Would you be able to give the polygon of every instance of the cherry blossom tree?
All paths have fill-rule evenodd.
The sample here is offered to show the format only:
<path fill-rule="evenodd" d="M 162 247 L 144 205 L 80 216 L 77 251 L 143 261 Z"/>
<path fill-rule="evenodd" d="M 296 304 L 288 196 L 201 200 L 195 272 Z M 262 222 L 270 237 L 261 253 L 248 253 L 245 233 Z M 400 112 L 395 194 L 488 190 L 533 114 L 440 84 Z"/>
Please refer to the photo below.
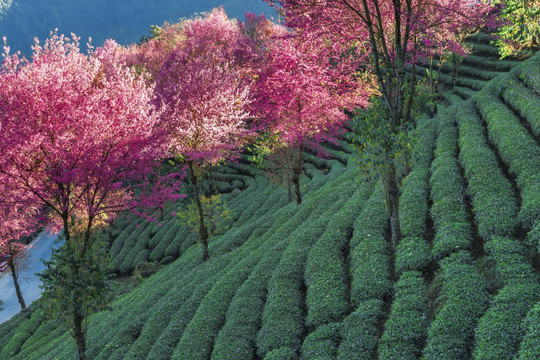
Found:
<path fill-rule="evenodd" d="M 300 179 L 303 162 L 302 153 L 307 146 L 317 149 L 317 144 L 338 134 L 343 122 L 349 118 L 344 112 L 345 108 L 366 105 L 368 93 L 362 79 L 357 71 L 359 54 L 354 52 L 346 53 L 345 49 L 334 46 L 323 37 L 306 38 L 297 36 L 284 30 L 282 35 L 267 43 L 263 62 L 255 87 L 255 100 L 253 106 L 255 112 L 260 117 L 263 129 L 270 132 L 274 151 L 284 154 L 290 179 L 294 186 L 297 204 L 301 203 Z"/>
<path fill-rule="evenodd" d="M 414 81 L 407 83 L 406 76 L 406 64 L 415 63 L 424 55 L 424 43 L 430 40 L 429 34 L 443 28 L 446 34 L 460 32 L 465 28 L 482 27 L 486 24 L 486 17 L 490 9 L 490 5 L 473 0 L 295 0 L 267 0 L 280 8 L 285 17 L 286 24 L 309 39 L 323 36 L 334 42 L 353 48 L 362 47 L 369 56 L 367 66 L 375 76 L 385 112 L 379 119 L 383 127 L 388 128 L 394 138 L 400 138 L 400 134 L 412 125 L 411 110 L 414 99 Z M 384 160 L 380 167 L 386 195 L 386 203 L 390 219 L 393 245 L 396 246 L 401 236 L 398 208 L 399 195 L 395 161 L 398 153 L 403 152 L 393 144 L 382 150 Z M 454 46 L 450 43 L 443 46 Z"/>
<path fill-rule="evenodd" d="M 134 208 L 143 201 L 136 200 L 142 196 L 146 205 L 153 198 L 177 199 L 177 186 L 158 187 L 164 194 L 154 194 L 147 183 L 159 159 L 164 156 L 163 132 L 155 129 L 160 114 L 152 105 L 153 90 L 143 77 L 136 78 L 134 70 L 125 67 L 118 60 L 118 46 L 112 42 L 88 55 L 80 52 L 79 39 L 74 36 L 70 39 L 54 34 L 42 46 L 35 44 L 32 61 L 27 61 L 18 54 L 10 55 L 8 46 L 4 47 L 3 62 L 0 72 L 0 130 L 7 135 L 0 138 L 0 185 L 10 190 L 10 194 L 24 194 L 21 205 L 27 204 L 48 209 L 50 229 L 62 231 L 65 244 L 63 248 L 69 256 L 64 264 L 49 268 L 50 272 L 59 276 L 46 277 L 45 294 L 60 295 L 54 306 L 68 320 L 78 349 L 79 359 L 85 359 L 86 343 L 86 322 L 88 314 L 104 304 L 93 302 L 104 280 L 94 275 L 90 284 L 83 284 L 94 272 L 91 254 L 96 245 L 94 234 L 102 226 L 109 223 L 119 211 Z"/>
<path fill-rule="evenodd" d="M 195 191 L 195 200 L 199 213 L 199 239 L 202 246 L 204 262 L 208 259 L 208 231 L 202 206 L 199 182 L 205 168 L 235 155 L 242 146 L 247 133 L 247 122 L 250 117 L 247 107 L 250 103 L 251 68 L 249 64 L 253 58 L 251 40 L 242 32 L 237 20 L 229 19 L 221 7 L 200 17 L 182 22 L 182 27 L 184 39 L 174 49 L 159 71 L 156 81 L 156 102 L 163 113 L 159 124 L 169 135 L 168 145 L 170 153 L 179 157 L 189 168 L 190 179 Z"/>
<path fill-rule="evenodd" d="M 20 288 L 18 275 L 19 275 L 17 259 L 22 257 L 26 251 L 26 247 L 21 238 L 28 236 L 37 230 L 39 223 L 39 214 L 36 208 L 25 204 L 23 199 L 10 196 L 10 191 L 4 187 L 0 185 L 0 192 L 3 198 L 0 203 L 0 257 L 6 260 L 10 269 L 16 294 L 22 309 L 26 309 L 26 304 L 22 292 Z"/>

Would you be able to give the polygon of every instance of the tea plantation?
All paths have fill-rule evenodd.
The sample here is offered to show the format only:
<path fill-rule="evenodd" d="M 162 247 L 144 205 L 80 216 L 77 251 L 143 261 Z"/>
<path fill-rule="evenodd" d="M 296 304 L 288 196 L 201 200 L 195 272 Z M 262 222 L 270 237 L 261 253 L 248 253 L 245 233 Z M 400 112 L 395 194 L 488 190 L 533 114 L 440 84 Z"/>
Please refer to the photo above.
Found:
<path fill-rule="evenodd" d="M 304 200 L 300 206 L 287 201 L 287 190 L 271 183 L 244 160 L 217 169 L 214 182 L 234 214 L 230 229 L 210 241 L 210 260 L 203 263 L 195 235 L 167 211 L 159 225 L 129 216 L 118 218 L 108 233 L 112 270 L 119 275 L 130 275 L 139 263 L 160 262 L 162 269 L 113 302 L 110 309 L 91 316 L 87 338 L 89 359 L 275 360 L 316 359 L 360 360 L 365 359 L 540 360 L 540 52 L 525 60 L 498 60 L 497 52 L 484 34 L 470 38 L 474 52 L 461 65 L 454 89 L 447 91 L 435 117 L 422 119 L 412 159 L 412 169 L 401 184 L 400 212 L 403 238 L 394 252 L 390 244 L 384 194 L 380 183 L 363 180 L 355 162 L 355 148 L 346 139 L 325 146 L 331 157 L 325 160 L 306 152 L 303 181 Z M 35 306 L 0 325 L 0 359 L 22 360 L 76 359 L 76 347 L 67 330 L 45 318 Z M 452 80 L 449 67 L 442 66 L 441 82 L 450 87 Z M 423 76 L 426 69 L 419 66 L 415 70 Z"/>

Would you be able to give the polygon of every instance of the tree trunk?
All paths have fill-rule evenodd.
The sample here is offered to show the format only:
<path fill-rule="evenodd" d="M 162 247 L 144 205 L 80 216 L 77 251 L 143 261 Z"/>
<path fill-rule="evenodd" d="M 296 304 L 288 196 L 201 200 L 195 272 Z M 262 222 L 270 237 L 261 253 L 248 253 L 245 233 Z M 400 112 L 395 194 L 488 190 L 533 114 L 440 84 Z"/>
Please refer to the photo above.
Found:
<path fill-rule="evenodd" d="M 399 196 L 398 189 L 396 181 L 396 173 L 395 164 L 391 161 L 386 167 L 384 174 L 384 187 L 386 199 L 386 204 L 390 220 L 392 245 L 395 250 L 401 238 L 401 233 L 399 216 L 398 205 Z"/>
<path fill-rule="evenodd" d="M 295 186 L 295 193 L 296 197 L 297 205 L 300 205 L 302 201 L 302 198 L 300 186 L 300 179 L 303 162 L 302 152 L 303 150 L 303 145 L 300 145 L 298 149 L 298 157 L 296 165 L 293 168 L 293 172 L 292 181 Z"/>
<path fill-rule="evenodd" d="M 287 171 L 286 178 L 287 194 L 288 198 L 288 202 L 292 202 L 292 196 L 291 181 L 291 177 L 289 171 Z"/>
<path fill-rule="evenodd" d="M 195 192 L 195 198 L 198 209 L 199 215 L 199 239 L 201 243 L 203 254 L 202 258 L 203 262 L 207 261 L 209 257 L 208 250 L 208 230 L 205 223 L 204 218 L 204 213 L 200 197 L 200 192 L 198 180 L 196 175 L 194 171 L 194 167 L 192 162 L 190 162 L 189 165 L 191 179 Z"/>
<path fill-rule="evenodd" d="M 84 323 L 83 325 L 84 318 L 76 309 L 73 313 L 74 326 L 73 329 L 73 336 L 76 342 L 78 351 L 78 360 L 86 360 L 86 345 L 84 329 Z"/>
<path fill-rule="evenodd" d="M 15 264 L 14 261 L 14 254 L 8 261 L 8 263 L 9 267 L 10 267 L 14 285 L 16 292 L 17 297 L 22 309 L 26 309 L 26 305 L 19 284 L 18 277 Z"/>

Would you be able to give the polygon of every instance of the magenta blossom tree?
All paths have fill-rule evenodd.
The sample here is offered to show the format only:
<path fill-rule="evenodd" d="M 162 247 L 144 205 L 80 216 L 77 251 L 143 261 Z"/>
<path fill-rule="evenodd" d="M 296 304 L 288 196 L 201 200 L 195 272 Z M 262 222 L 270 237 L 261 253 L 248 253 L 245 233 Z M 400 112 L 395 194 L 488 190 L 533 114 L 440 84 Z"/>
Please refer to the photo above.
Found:
<path fill-rule="evenodd" d="M 445 39 L 434 39 L 429 36 L 438 29 L 444 29 L 443 34 L 462 33 L 465 29 L 480 28 L 490 24 L 488 16 L 491 7 L 484 2 L 472 0 L 283 0 L 267 0 L 278 7 L 285 17 L 286 24 L 293 28 L 307 40 L 323 37 L 334 43 L 353 49 L 362 48 L 367 56 L 365 67 L 376 77 L 378 94 L 384 107 L 384 116 L 378 117 L 381 127 L 389 129 L 390 137 L 399 139 L 406 129 L 412 126 L 411 111 L 414 99 L 414 77 L 412 82 L 406 82 L 406 65 L 417 61 L 426 54 L 426 43 L 432 40 L 437 41 L 444 47 L 453 47 L 455 52 L 460 45 Z M 384 159 L 380 168 L 386 195 L 386 204 L 390 219 L 393 245 L 396 246 L 401 237 L 398 209 L 399 192 L 395 161 L 400 151 L 396 152 L 394 144 L 388 144 L 382 151 Z"/>
<path fill-rule="evenodd" d="M 250 65 L 253 58 L 251 40 L 242 32 L 237 20 L 229 19 L 221 7 L 203 16 L 184 21 L 182 25 L 184 38 L 172 52 L 159 71 L 156 82 L 156 102 L 162 111 L 160 125 L 168 134 L 168 144 L 170 154 L 181 158 L 189 168 L 190 178 L 195 191 L 195 200 L 199 213 L 199 238 L 203 251 L 203 261 L 208 260 L 208 230 L 204 220 L 199 181 L 204 168 L 233 157 L 243 145 L 244 139 L 248 135 L 247 122 L 250 117 L 247 107 L 251 103 L 250 90 L 252 70 Z"/>
<path fill-rule="evenodd" d="M 331 139 L 338 134 L 344 122 L 348 117 L 344 112 L 347 108 L 365 106 L 367 102 L 368 89 L 357 71 L 361 54 L 352 51 L 348 53 L 323 37 L 305 39 L 284 30 L 281 34 L 267 44 L 255 87 L 256 99 L 253 104 L 254 111 L 260 118 L 261 127 L 270 133 L 269 137 L 278 148 L 287 147 L 288 151 L 280 151 L 287 156 L 286 163 L 290 173 L 291 180 L 295 187 L 296 200 L 299 205 L 302 200 L 299 182 L 303 163 L 302 152 L 306 147 L 316 148 L 320 142 Z"/>
<path fill-rule="evenodd" d="M 26 304 L 19 284 L 17 263 L 15 259 L 23 255 L 26 251 L 26 246 L 20 241 L 22 237 L 28 236 L 37 230 L 39 226 L 39 214 L 36 208 L 24 204 L 24 199 L 10 196 L 11 192 L 10 189 L 0 186 L 0 192 L 2 196 L 0 203 L 0 258 L 5 259 L 10 269 L 16 294 L 22 309 L 26 309 Z"/>
<path fill-rule="evenodd" d="M 56 230 L 62 230 L 66 248 L 71 256 L 67 276 L 73 279 L 83 279 L 90 270 L 81 259 L 86 259 L 94 244 L 92 233 L 101 226 L 110 222 L 119 211 L 135 208 L 143 199 L 146 205 L 153 199 L 177 199 L 177 188 L 160 186 L 161 195 L 150 191 L 145 183 L 152 175 L 158 160 L 164 157 L 163 132 L 155 130 L 160 113 L 152 105 L 153 90 L 142 77 L 135 77 L 134 70 L 127 68 L 118 60 L 117 44 L 109 41 L 105 47 L 88 54 L 80 53 L 78 38 L 68 39 L 53 33 L 43 46 L 35 44 L 32 61 L 27 61 L 17 54 L 10 55 L 8 46 L 4 48 L 4 58 L 0 73 L 0 130 L 8 136 L 0 137 L 0 186 L 11 190 L 13 194 L 23 194 L 21 205 L 27 204 L 48 209 L 50 226 Z M 66 283 L 61 298 L 72 300 L 63 310 L 68 312 L 73 335 L 77 344 L 80 359 L 85 359 L 86 341 L 86 319 L 89 312 L 88 301 L 95 293 L 91 287 L 77 287 L 75 281 Z M 51 292 L 58 290 L 52 286 Z"/>

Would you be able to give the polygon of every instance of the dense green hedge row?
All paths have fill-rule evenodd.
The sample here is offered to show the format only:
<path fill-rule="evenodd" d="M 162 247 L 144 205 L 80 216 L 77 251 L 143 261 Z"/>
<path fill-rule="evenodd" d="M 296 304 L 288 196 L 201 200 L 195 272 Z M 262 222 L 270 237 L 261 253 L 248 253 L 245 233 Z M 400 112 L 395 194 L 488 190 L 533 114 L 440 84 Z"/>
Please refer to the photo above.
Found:
<path fill-rule="evenodd" d="M 343 252 L 348 244 L 347 233 L 352 230 L 359 211 L 373 189 L 369 184 L 355 184 L 351 182 L 348 186 L 344 186 L 340 191 L 345 199 L 344 204 L 339 211 L 337 216 L 332 216 L 324 233 L 317 241 L 309 252 L 306 264 L 306 270 L 304 276 L 307 289 L 306 303 L 307 307 L 306 326 L 311 327 L 318 327 L 324 324 L 341 320 L 349 309 L 347 289 L 346 266 Z"/>
<path fill-rule="evenodd" d="M 379 343 L 378 353 L 380 359 L 395 360 L 413 360 L 418 359 L 422 349 L 421 344 L 426 332 L 426 320 L 427 304 L 426 287 L 421 273 L 417 271 L 407 271 L 402 274 L 399 279 L 394 285 L 394 300 L 389 318 L 386 322 L 384 331 Z"/>
<path fill-rule="evenodd" d="M 480 68 L 492 71 L 502 72 L 506 72 L 513 68 L 517 64 L 520 62 L 504 59 L 506 60 L 491 60 L 481 56 L 471 54 L 463 59 L 463 63 L 473 67 Z"/>
<path fill-rule="evenodd" d="M 413 169 L 404 180 L 401 189 L 402 193 L 400 198 L 399 207 L 402 234 L 404 237 L 397 246 L 395 258 L 395 271 L 398 276 L 406 271 L 415 270 L 424 270 L 430 262 L 430 246 L 423 237 L 427 229 L 427 221 L 429 214 L 429 208 L 428 203 L 430 170 L 437 130 L 436 124 L 432 121 L 421 128 L 419 139 L 415 144 L 414 151 L 412 155 Z"/>
<path fill-rule="evenodd" d="M 330 323 L 321 326 L 307 336 L 302 346 L 302 360 L 314 360 L 335 359 L 337 354 L 338 346 L 341 340 L 340 331 L 341 333 L 341 324 L 337 323 Z"/>
<path fill-rule="evenodd" d="M 134 231 L 140 228 L 140 226 L 143 222 L 143 219 L 139 217 L 134 217 L 128 226 L 126 226 L 114 240 L 109 250 L 109 255 L 111 259 L 115 259 L 123 249 L 125 241 L 129 238 Z"/>
<path fill-rule="evenodd" d="M 481 66 L 472 66 L 465 64 L 458 64 L 458 76 L 477 79 L 485 81 L 488 81 L 500 75 L 500 71 L 492 71 Z M 451 75 L 452 67 L 450 63 L 444 62 L 442 66 L 441 72 L 445 74 Z M 437 69 L 438 61 L 434 61 L 434 68 Z"/>
<path fill-rule="evenodd" d="M 19 325 L 20 325 L 25 321 L 29 319 L 31 314 L 30 309 L 19 313 L 15 315 L 8 321 L 0 324 L 0 351 L 5 345 L 13 335 Z"/>
<path fill-rule="evenodd" d="M 521 343 L 518 356 L 518 360 L 529 360 L 540 359 L 540 302 L 537 302 L 535 306 L 530 310 L 523 322 L 522 326 L 525 331 L 525 335 Z"/>
<path fill-rule="evenodd" d="M 0 359 L 7 359 L 11 358 L 18 353 L 21 349 L 23 345 L 34 333 L 38 328 L 43 320 L 43 316 L 42 316 L 40 311 L 33 311 L 30 316 L 29 320 L 22 322 L 14 331 L 5 345 L 0 347 Z"/>
<path fill-rule="evenodd" d="M 261 328 L 257 335 L 257 352 L 262 358 L 271 351 L 283 347 L 288 347 L 296 350 L 300 350 L 304 325 L 304 319 L 305 315 L 303 310 L 304 298 L 303 289 L 304 284 L 303 279 L 304 269 L 308 251 L 313 244 L 324 232 L 328 220 L 325 216 L 317 217 L 311 216 L 302 227 L 298 229 L 290 239 L 290 245 L 286 250 L 279 264 L 273 272 L 268 285 L 268 296 L 263 312 Z"/>
<path fill-rule="evenodd" d="M 527 259 L 526 254 L 526 249 L 520 241 L 506 237 L 498 236 L 487 242 L 484 246 L 485 250 L 491 257 L 495 264 L 495 272 L 499 286 L 507 285 L 516 282 L 522 282 L 524 281 L 528 283 L 538 281 L 538 275 Z"/>
<path fill-rule="evenodd" d="M 441 360 L 448 359 L 460 360 L 469 358 L 474 338 L 474 332 L 478 321 L 488 307 L 490 299 L 488 292 L 488 284 L 476 270 L 469 252 L 458 252 L 441 261 L 440 275 L 444 282 L 443 291 L 444 303 L 432 323 L 429 329 L 426 347 L 424 351 L 425 359 Z"/>
<path fill-rule="evenodd" d="M 383 309 L 384 301 L 377 299 L 372 299 L 360 303 L 354 312 L 347 316 L 341 324 L 341 335 L 342 341 L 338 349 L 337 360 L 369 360 L 373 359 L 378 340 L 378 323 L 384 314 Z"/>
<path fill-rule="evenodd" d="M 487 83 L 487 81 L 480 80 L 464 77 L 457 76 L 455 80 L 455 85 L 469 88 L 475 90 L 481 90 Z M 441 82 L 445 85 L 451 87 L 452 83 L 452 76 L 441 72 L 440 76 Z M 420 65 L 415 65 L 415 74 L 422 76 L 426 76 L 427 74 L 428 67 Z M 409 67 L 409 72 L 411 69 Z"/>
<path fill-rule="evenodd" d="M 386 207 L 384 201 L 384 192 L 381 185 L 378 185 L 373 193 L 365 203 L 354 226 L 353 236 L 350 243 L 351 253 L 351 273 L 352 277 L 351 290 L 351 301 L 354 306 L 358 306 L 363 301 L 371 299 L 381 299 L 391 291 L 392 287 L 389 270 L 390 264 L 389 250 L 389 245 L 384 236 L 388 223 L 388 216 Z"/>
<path fill-rule="evenodd" d="M 538 282 L 515 282 L 503 288 L 494 299 L 490 307 L 483 317 L 479 321 L 475 337 L 475 342 L 473 356 L 474 360 L 508 360 L 513 359 L 518 350 L 519 344 L 525 334 L 525 330 L 523 320 L 529 311 L 540 298 L 540 286 Z"/>
<path fill-rule="evenodd" d="M 211 354 L 215 338 L 219 330 L 224 323 L 227 310 L 232 299 L 237 290 L 249 276 L 262 257 L 262 252 L 259 250 L 242 259 L 227 273 L 217 281 L 198 307 L 191 321 L 186 328 L 173 354 L 173 358 L 186 360 L 191 359 L 208 359 Z"/>
<path fill-rule="evenodd" d="M 517 203 L 511 183 L 506 178 L 499 167 L 496 157 L 486 143 L 485 130 L 478 117 L 473 101 L 467 101 L 460 106 L 457 112 L 457 118 L 459 125 L 459 134 L 460 156 L 468 183 L 468 192 L 472 199 L 473 209 L 478 227 L 478 233 L 486 240 L 495 235 L 512 235 L 517 225 Z"/>
<path fill-rule="evenodd" d="M 517 176 L 517 184 L 521 191 L 522 204 L 519 213 L 519 219 L 526 228 L 531 227 L 534 222 L 540 218 L 540 171 L 540 148 L 523 127 L 511 111 L 493 94 L 494 89 L 489 88 L 479 93 L 476 98 L 478 109 L 487 123 L 489 136 L 492 141 L 497 147 L 503 160 L 509 165 L 510 171 Z"/>
<path fill-rule="evenodd" d="M 533 132 L 538 136 L 540 136 L 540 110 L 540 98 L 529 90 L 516 78 L 509 78 L 506 83 L 506 87 L 501 94 L 506 103 L 518 111 L 521 116 L 529 123 Z"/>
<path fill-rule="evenodd" d="M 498 47 L 489 45 L 484 43 L 484 44 L 473 41 L 469 43 L 471 44 L 473 53 L 486 57 L 490 57 L 494 59 L 498 59 L 500 57 Z"/>
<path fill-rule="evenodd" d="M 476 93 L 476 91 L 470 89 L 470 88 L 458 86 L 455 86 L 452 90 L 452 92 L 456 94 L 463 99 L 467 99 L 475 95 Z"/>
<path fill-rule="evenodd" d="M 457 147 L 457 130 L 453 123 L 453 115 L 448 112 L 442 120 L 437 142 L 430 181 L 433 204 L 430 211 L 436 231 L 432 252 L 432 257 L 437 260 L 441 259 L 456 251 L 470 249 L 472 242 L 471 228 L 468 221 L 464 201 L 463 179 L 461 177 L 456 157 Z"/>
<path fill-rule="evenodd" d="M 47 353 L 51 350 L 51 343 L 57 342 L 62 335 L 66 333 L 66 329 L 53 320 L 49 320 L 41 323 L 41 324 L 34 334 L 26 341 L 18 354 L 12 359 L 23 360 L 28 359 L 31 354 L 37 358 L 44 358 Z"/>
<path fill-rule="evenodd" d="M 530 90 L 534 92 L 540 96 L 540 53 L 537 52 L 534 56 L 524 63 L 520 64 L 521 70 L 519 77 L 528 88 Z"/>

